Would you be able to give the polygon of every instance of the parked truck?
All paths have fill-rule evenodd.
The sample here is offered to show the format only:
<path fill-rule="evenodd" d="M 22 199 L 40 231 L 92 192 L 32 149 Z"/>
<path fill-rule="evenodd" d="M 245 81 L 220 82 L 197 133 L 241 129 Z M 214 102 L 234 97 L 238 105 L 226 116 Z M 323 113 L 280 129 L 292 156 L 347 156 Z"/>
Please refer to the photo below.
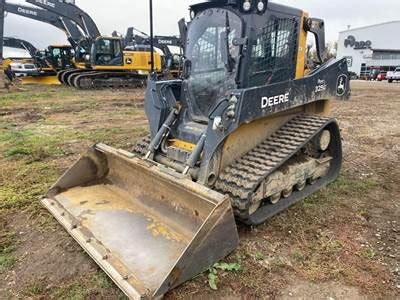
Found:
<path fill-rule="evenodd" d="M 400 81 L 400 66 L 396 68 L 395 71 L 391 71 L 387 73 L 386 77 L 389 83 L 392 83 L 394 81 Z"/>

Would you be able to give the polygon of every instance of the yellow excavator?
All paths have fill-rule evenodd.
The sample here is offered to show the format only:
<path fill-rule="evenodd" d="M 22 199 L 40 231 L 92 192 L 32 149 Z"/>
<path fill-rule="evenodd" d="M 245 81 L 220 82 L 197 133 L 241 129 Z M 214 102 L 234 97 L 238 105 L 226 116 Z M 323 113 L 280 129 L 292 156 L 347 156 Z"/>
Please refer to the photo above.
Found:
<path fill-rule="evenodd" d="M 42 203 L 121 289 L 132 299 L 147 299 L 160 297 L 170 290 L 199 274 L 230 253 L 237 247 L 239 239 L 235 222 L 258 225 L 334 181 L 339 176 L 342 160 L 342 150 L 339 126 L 335 120 L 329 116 L 330 100 L 348 100 L 350 95 L 350 84 L 346 59 L 327 59 L 323 20 L 309 17 L 304 11 L 263 0 L 218 0 L 191 5 L 191 20 L 182 38 L 185 43 L 184 78 L 170 81 L 158 81 L 154 75 L 148 79 L 145 109 L 149 121 L 150 135 L 137 144 L 132 151 L 116 149 L 103 144 L 96 144 L 73 165 L 51 188 Z M 309 63 L 306 57 L 307 48 L 306 41 L 309 34 L 315 36 L 318 61 Z"/>
<path fill-rule="evenodd" d="M 117 88 L 143 86 L 151 69 L 150 65 L 151 55 L 150 51 L 130 50 L 125 48 L 125 39 L 118 37 L 111 37 L 99 36 L 93 42 L 90 47 L 90 53 L 84 54 L 84 63 L 76 64 L 76 68 L 59 72 L 58 79 L 64 84 L 82 89 Z M 154 53 L 155 71 L 161 72 L 161 57 L 158 53 Z M 80 56 L 79 46 L 75 53 L 75 61 L 79 60 L 76 58 Z"/>

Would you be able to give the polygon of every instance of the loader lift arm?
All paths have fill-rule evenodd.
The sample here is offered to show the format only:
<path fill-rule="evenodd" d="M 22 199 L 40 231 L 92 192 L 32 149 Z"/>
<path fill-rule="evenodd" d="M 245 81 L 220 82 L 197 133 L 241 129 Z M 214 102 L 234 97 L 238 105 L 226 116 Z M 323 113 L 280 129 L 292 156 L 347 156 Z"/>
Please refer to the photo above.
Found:
<path fill-rule="evenodd" d="M 59 14 L 42 9 L 15 4 L 5 3 L 5 11 L 13 14 L 31 19 L 45 23 L 49 24 L 65 32 L 67 36 L 68 40 L 74 48 L 82 38 L 82 34 L 75 23 L 68 19 L 64 18 Z"/>

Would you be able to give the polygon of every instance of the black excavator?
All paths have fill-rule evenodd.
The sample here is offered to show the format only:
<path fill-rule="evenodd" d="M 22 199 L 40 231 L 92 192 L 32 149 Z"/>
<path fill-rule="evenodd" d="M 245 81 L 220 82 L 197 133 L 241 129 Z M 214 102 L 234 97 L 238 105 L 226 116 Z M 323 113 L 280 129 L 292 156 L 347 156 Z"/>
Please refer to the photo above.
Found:
<path fill-rule="evenodd" d="M 311 17 L 302 10 L 263 0 L 212 0 L 190 6 L 191 19 L 183 36 L 185 56 L 183 78 L 160 82 L 154 74 L 148 80 L 145 107 L 151 135 L 136 145 L 132 151 L 126 151 L 99 144 L 94 145 L 52 186 L 42 203 L 121 289 L 132 299 L 149 299 L 161 297 L 165 293 L 202 272 L 234 250 L 239 240 L 235 221 L 251 225 L 258 225 L 336 180 L 340 172 L 342 161 L 342 147 L 339 127 L 336 120 L 330 116 L 330 104 L 332 100 L 345 101 L 350 97 L 350 79 L 346 59 L 327 59 L 323 20 Z M 306 43 L 308 35 L 315 37 L 318 60 L 312 69 L 308 68 Z"/>

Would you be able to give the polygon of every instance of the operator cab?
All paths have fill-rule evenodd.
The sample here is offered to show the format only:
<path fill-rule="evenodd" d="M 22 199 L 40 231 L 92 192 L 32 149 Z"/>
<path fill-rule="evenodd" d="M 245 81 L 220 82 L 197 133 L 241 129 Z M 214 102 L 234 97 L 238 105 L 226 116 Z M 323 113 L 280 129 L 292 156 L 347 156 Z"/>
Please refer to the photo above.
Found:
<path fill-rule="evenodd" d="M 209 117 L 221 101 L 228 99 L 235 89 L 258 87 L 295 79 L 299 37 L 302 23 L 303 11 L 261 0 L 223 0 L 221 1 L 209 1 L 191 6 L 191 21 L 188 25 L 185 52 L 185 71 L 181 99 L 182 106 L 180 118 L 185 118 L 185 122 L 179 122 L 180 126 L 176 133 L 181 138 L 189 141 L 195 144 L 200 139 L 198 135 L 189 134 L 194 126 L 200 127 L 202 132 L 208 125 Z"/>
<path fill-rule="evenodd" d="M 68 69 L 73 67 L 73 62 L 72 62 L 74 55 L 74 51 L 72 47 L 70 46 L 49 46 L 48 49 L 48 59 L 50 62 L 54 70 L 58 71 Z"/>
<path fill-rule="evenodd" d="M 110 38 L 101 37 L 96 39 L 96 40 L 92 46 L 91 53 L 91 65 L 110 66 L 123 65 L 123 43 L 121 38 L 116 37 Z"/>
<path fill-rule="evenodd" d="M 298 39 L 301 23 L 302 11 L 260 0 L 244 1 L 225 0 L 227 1 L 211 1 L 191 6 L 191 12 L 192 20 L 189 25 L 186 45 L 187 69 L 185 84 L 188 92 L 185 99 L 189 102 L 190 114 L 194 121 L 207 122 L 210 111 L 221 99 L 228 96 L 231 91 L 237 88 L 248 88 L 266 85 L 293 79 L 295 78 L 298 43 Z"/>

